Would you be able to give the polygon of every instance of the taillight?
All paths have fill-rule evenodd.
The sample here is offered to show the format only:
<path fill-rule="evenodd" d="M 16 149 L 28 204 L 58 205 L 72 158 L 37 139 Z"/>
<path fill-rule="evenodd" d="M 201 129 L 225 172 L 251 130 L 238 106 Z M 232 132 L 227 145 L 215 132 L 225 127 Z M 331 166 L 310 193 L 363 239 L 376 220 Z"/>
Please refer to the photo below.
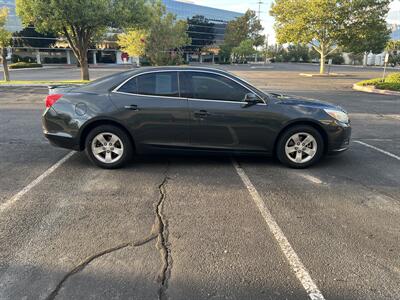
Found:
<path fill-rule="evenodd" d="M 51 94 L 47 96 L 45 101 L 46 105 L 46 108 L 49 108 L 50 107 L 64 95 L 61 94 Z"/>

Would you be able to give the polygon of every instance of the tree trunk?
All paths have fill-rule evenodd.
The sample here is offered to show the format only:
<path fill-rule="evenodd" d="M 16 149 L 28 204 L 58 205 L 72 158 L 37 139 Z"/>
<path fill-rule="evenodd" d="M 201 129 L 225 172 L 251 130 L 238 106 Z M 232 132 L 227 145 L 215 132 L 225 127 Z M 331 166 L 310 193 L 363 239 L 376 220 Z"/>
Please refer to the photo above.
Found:
<path fill-rule="evenodd" d="M 1 55 L 3 68 L 4 72 L 4 80 L 6 81 L 10 81 L 9 71 L 7 61 L 7 49 L 5 48 L 4 47 L 1 51 Z"/>
<path fill-rule="evenodd" d="M 320 53 L 320 74 L 324 74 L 325 72 L 325 63 L 326 57 L 325 53 Z"/>
<path fill-rule="evenodd" d="M 80 63 L 81 75 L 81 80 L 90 80 L 89 73 L 89 67 L 87 55 L 87 52 L 83 52 L 81 55 Z"/>
<path fill-rule="evenodd" d="M 368 52 L 364 52 L 363 61 L 363 67 L 367 67 L 368 57 Z"/>

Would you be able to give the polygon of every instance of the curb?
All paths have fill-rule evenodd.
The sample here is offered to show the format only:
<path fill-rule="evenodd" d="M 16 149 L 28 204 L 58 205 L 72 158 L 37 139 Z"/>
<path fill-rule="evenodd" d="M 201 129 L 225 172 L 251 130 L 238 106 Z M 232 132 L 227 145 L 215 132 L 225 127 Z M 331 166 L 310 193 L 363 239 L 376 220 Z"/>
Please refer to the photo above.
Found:
<path fill-rule="evenodd" d="M 0 90 L 1 88 L 2 87 L 49 87 L 49 84 L 0 84 Z"/>
<path fill-rule="evenodd" d="M 354 90 L 363 92 L 379 94 L 383 95 L 400 96 L 400 92 L 395 91 L 385 90 L 375 88 L 375 86 L 362 86 L 355 84 L 353 84 L 353 88 Z"/>
<path fill-rule="evenodd" d="M 326 78 L 333 77 L 345 77 L 350 76 L 350 74 L 334 73 L 326 74 L 308 73 L 301 73 L 298 75 L 305 77 L 328 77 Z"/>

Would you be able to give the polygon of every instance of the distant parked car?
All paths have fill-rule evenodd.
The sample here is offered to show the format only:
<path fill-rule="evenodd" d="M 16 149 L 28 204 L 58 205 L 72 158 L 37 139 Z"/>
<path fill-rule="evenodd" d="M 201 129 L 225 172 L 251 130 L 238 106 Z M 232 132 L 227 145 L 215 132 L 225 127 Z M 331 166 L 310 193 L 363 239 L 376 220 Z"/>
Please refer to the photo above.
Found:
<path fill-rule="evenodd" d="M 317 162 L 326 153 L 340 153 L 349 147 L 351 131 L 350 123 L 347 113 L 340 107 L 324 102 L 263 92 L 241 79 L 221 70 L 215 69 L 187 67 L 161 67 L 159 68 L 145 68 L 112 75 L 79 87 L 57 88 L 46 98 L 46 110 L 43 115 L 44 134 L 52 144 L 62 147 L 86 152 L 92 162 L 101 168 L 117 168 L 123 166 L 134 154 L 155 153 L 170 151 L 196 152 L 200 151 L 270 155 L 276 155 L 282 163 L 295 168 L 305 168 Z"/>

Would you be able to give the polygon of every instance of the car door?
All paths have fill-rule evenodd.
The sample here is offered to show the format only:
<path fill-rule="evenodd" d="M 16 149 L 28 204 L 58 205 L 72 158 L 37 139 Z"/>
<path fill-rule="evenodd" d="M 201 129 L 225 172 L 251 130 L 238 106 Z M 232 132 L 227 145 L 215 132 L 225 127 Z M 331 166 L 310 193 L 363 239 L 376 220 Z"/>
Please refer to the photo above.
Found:
<path fill-rule="evenodd" d="M 188 126 L 189 120 L 187 99 L 180 97 L 177 71 L 154 71 L 141 74 L 129 79 L 117 88 L 111 93 L 111 97 L 114 104 L 119 108 L 117 118 L 126 124 L 135 140 L 135 144 L 138 150 L 149 150 L 149 148 L 166 147 L 182 147 L 189 146 L 189 139 Z"/>
<path fill-rule="evenodd" d="M 274 115 L 268 111 L 268 107 L 262 98 L 258 96 L 259 102 L 255 104 L 250 104 L 244 101 L 247 94 L 253 92 L 238 81 L 222 74 L 205 71 L 180 71 L 181 95 L 187 97 L 190 116 L 190 141 L 192 146 L 202 148 L 211 149 L 222 149 L 246 151 L 254 151 L 271 152 L 273 147 L 270 142 L 270 138 L 274 133 Z"/>

